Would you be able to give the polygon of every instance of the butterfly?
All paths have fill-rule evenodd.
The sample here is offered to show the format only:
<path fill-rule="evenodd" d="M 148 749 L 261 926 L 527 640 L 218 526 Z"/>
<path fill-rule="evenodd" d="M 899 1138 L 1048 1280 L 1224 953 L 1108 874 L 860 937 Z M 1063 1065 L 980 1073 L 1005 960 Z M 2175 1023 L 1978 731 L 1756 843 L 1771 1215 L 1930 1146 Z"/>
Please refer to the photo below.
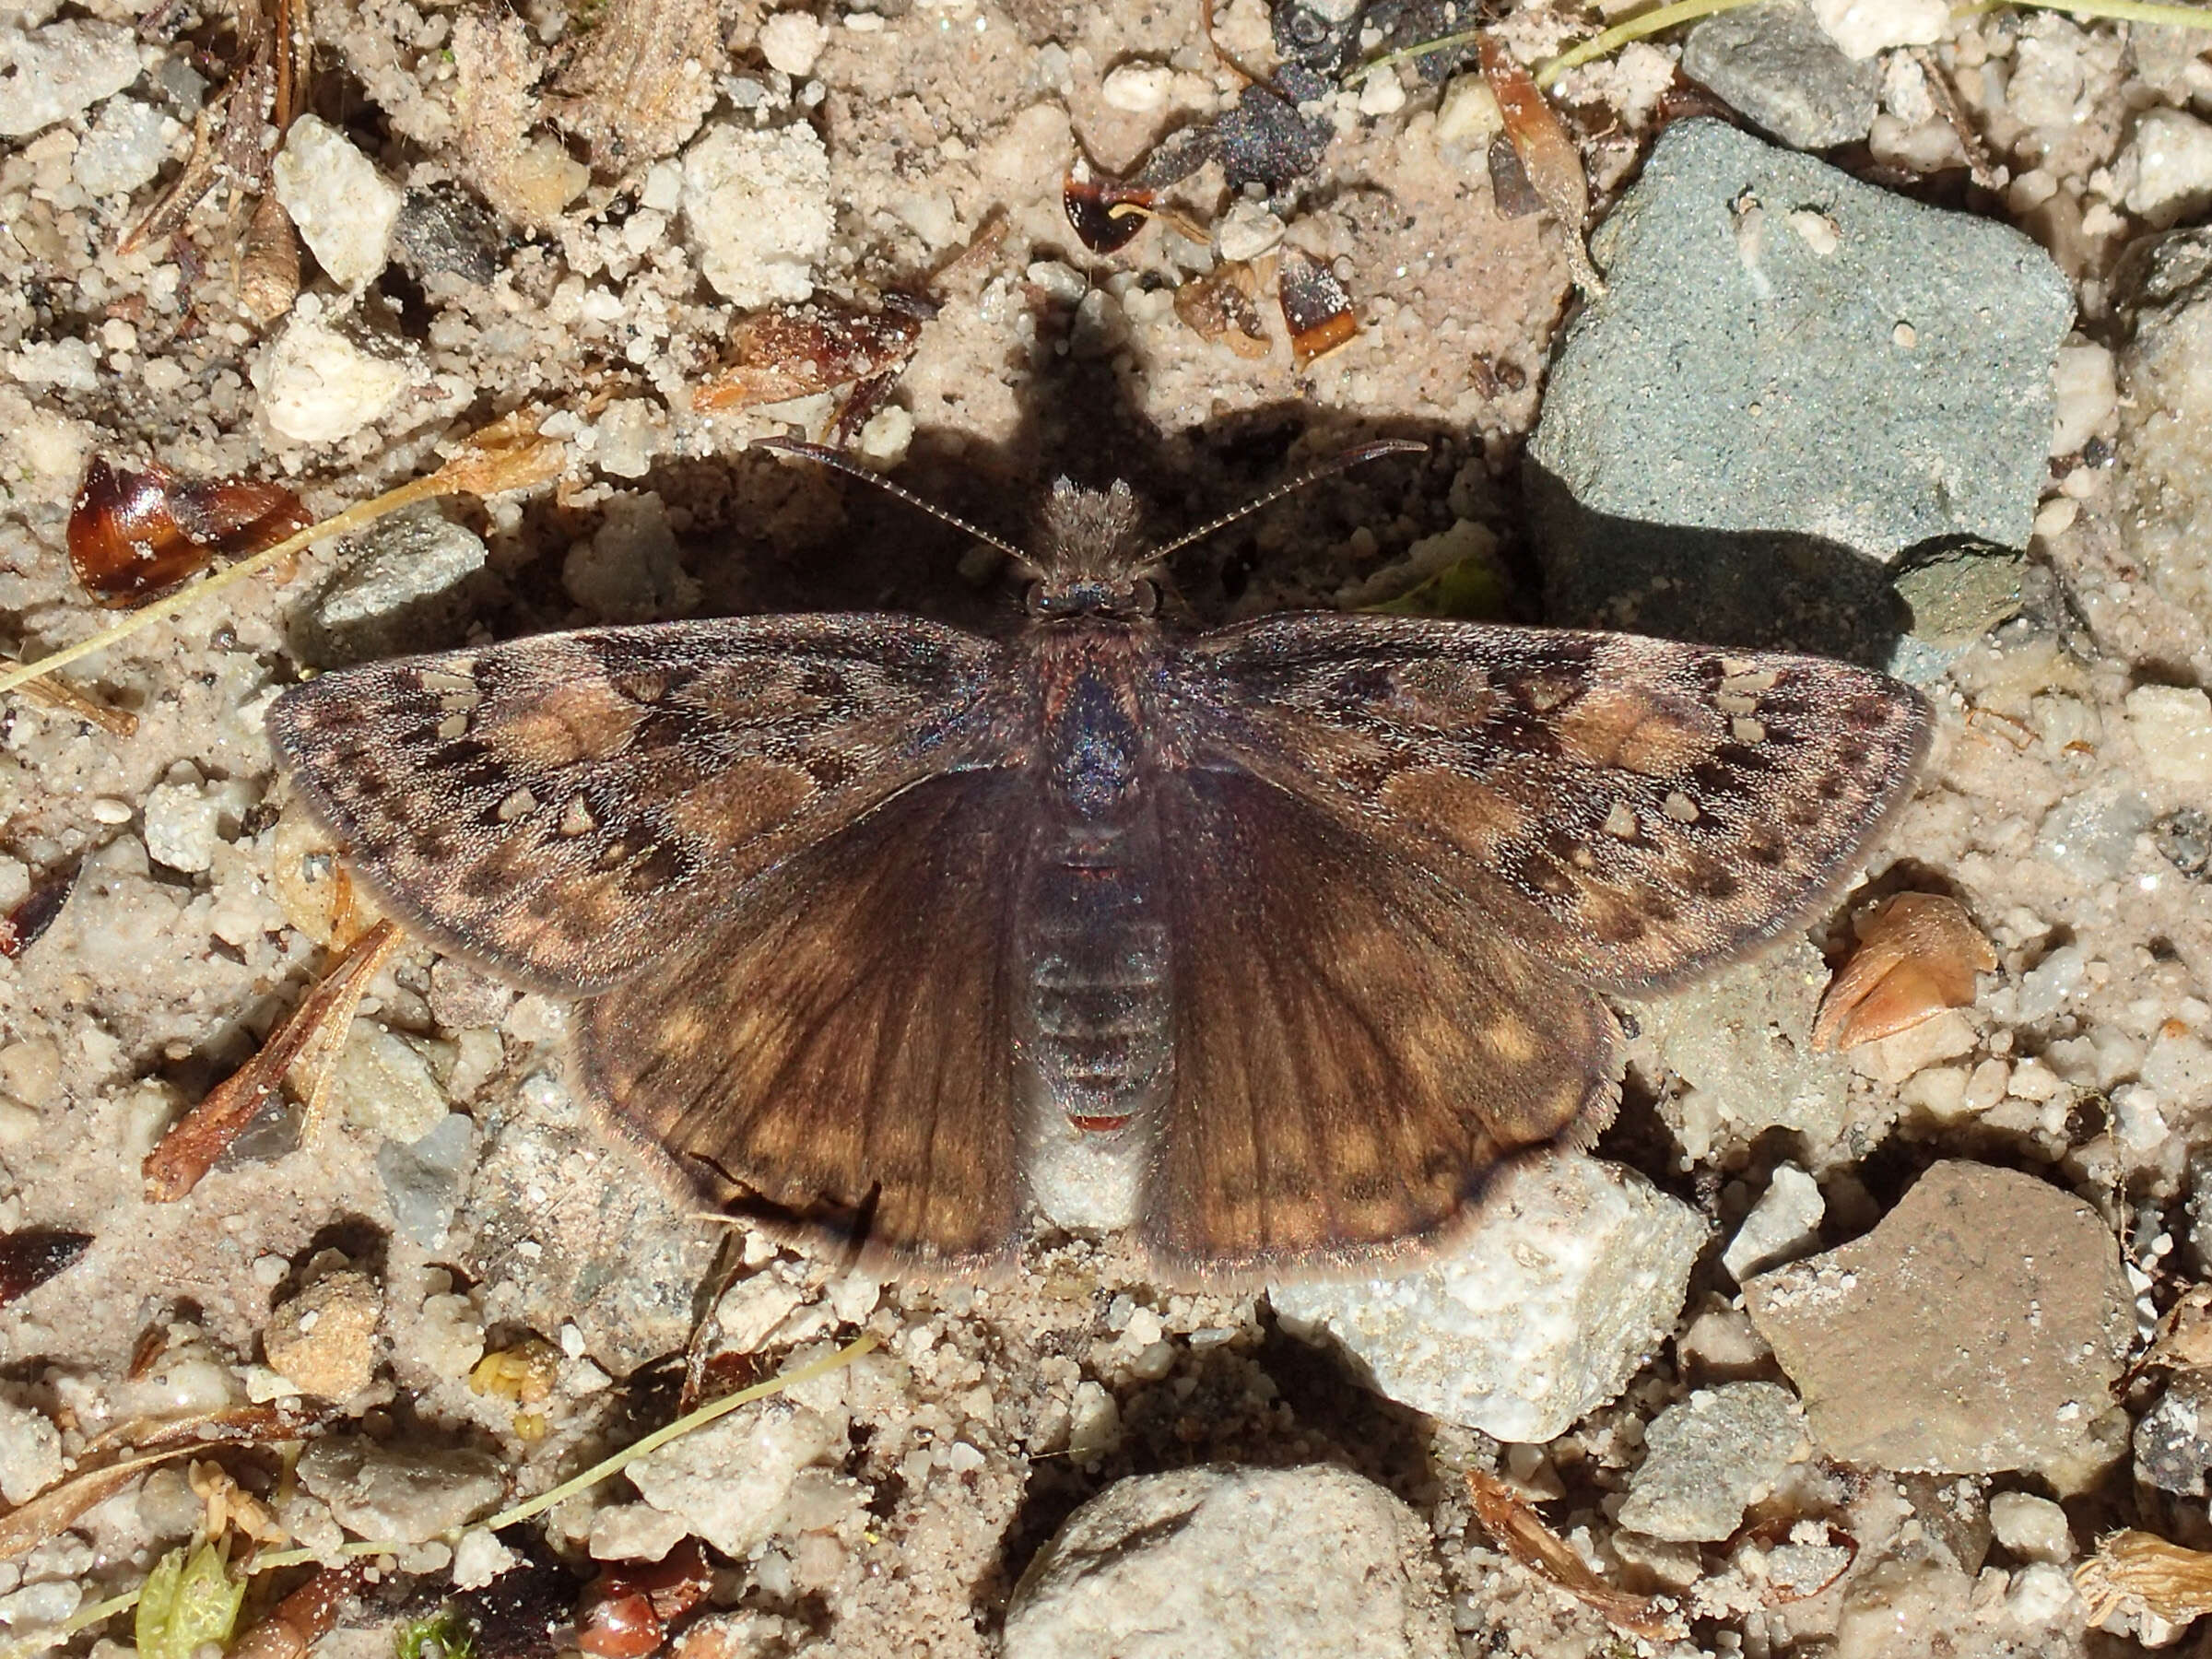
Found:
<path fill-rule="evenodd" d="M 285 691 L 267 727 L 296 790 L 345 845 L 354 873 L 418 935 L 518 984 L 580 999 L 572 1063 L 583 1091 L 712 1200 L 791 1235 L 834 1238 L 880 1269 L 961 1276 L 1008 1261 L 1038 1201 L 1061 1226 L 1132 1226 L 1165 1277 L 1219 1284 L 1375 1266 L 1452 1234 L 1505 1164 L 1550 1145 L 1587 1146 L 1613 1113 L 1620 1024 L 1607 998 L 1653 994 L 1745 956 L 1794 927 L 1854 870 L 1910 786 L 1929 738 L 1927 706 L 1910 687 L 1846 663 L 1620 635 L 1374 615 L 1293 613 L 1187 632 L 1162 616 L 1163 559 L 1201 533 L 1148 549 L 1128 486 L 1089 491 L 1062 480 L 1049 494 L 1039 553 L 1023 556 L 1027 620 L 1004 640 L 894 614 L 778 615 L 582 629 L 335 671 Z"/>

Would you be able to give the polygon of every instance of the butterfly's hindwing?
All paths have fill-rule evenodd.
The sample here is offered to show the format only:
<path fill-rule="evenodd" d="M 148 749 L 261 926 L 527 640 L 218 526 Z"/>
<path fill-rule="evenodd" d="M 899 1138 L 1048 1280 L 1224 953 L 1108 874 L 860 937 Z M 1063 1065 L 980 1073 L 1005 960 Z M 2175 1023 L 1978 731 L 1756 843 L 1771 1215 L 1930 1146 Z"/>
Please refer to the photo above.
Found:
<path fill-rule="evenodd" d="M 1018 862 L 1029 819 L 1029 774 L 971 770 L 923 781 L 784 864 L 738 896 L 700 937 L 584 1005 L 578 1053 L 591 1091 L 627 1123 L 665 1148 L 705 1192 L 788 1232 L 840 1235 L 870 1260 L 950 1269 L 1002 1257 L 1011 1251 L 1025 1202 L 1013 1109 L 1010 866 Z"/>
<path fill-rule="evenodd" d="M 923 776 L 998 756 L 1019 734 L 994 694 L 1001 647 L 913 618 L 825 616 L 757 618 L 567 633 L 334 672 L 287 692 L 270 710 L 269 733 L 308 801 L 347 845 L 352 867 L 416 929 L 514 978 L 567 994 L 599 990 L 697 935 L 742 884 Z"/>
<path fill-rule="evenodd" d="M 1163 779 L 1159 794 L 1161 841 L 1175 851 L 1162 871 L 1173 946 L 1176 1045 L 1173 1095 L 1161 1122 L 1144 1230 L 1162 1257 L 1203 1277 L 1272 1275 L 1357 1263 L 1449 1231 L 1501 1162 L 1527 1146 L 1593 1136 L 1612 1111 L 1616 1022 L 1594 995 L 1501 938 L 1436 878 L 1288 791 L 1235 770 L 1195 770 Z"/>

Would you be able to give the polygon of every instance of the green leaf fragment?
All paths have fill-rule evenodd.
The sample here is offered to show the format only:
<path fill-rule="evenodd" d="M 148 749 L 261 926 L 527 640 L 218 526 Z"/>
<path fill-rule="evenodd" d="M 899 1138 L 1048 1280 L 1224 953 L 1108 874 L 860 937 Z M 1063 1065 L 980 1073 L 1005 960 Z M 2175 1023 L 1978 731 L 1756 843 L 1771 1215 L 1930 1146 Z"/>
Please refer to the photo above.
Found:
<path fill-rule="evenodd" d="M 394 1634 L 395 1659 L 476 1659 L 476 1630 L 470 1621 L 459 1611 L 448 1604 L 422 1619 L 401 1625 Z"/>
<path fill-rule="evenodd" d="M 135 1614 L 135 1641 L 141 1659 L 190 1659 L 204 1642 L 227 1647 L 233 1634 L 247 1583 L 230 1577 L 224 1547 L 205 1540 L 188 1548 L 182 1547 L 166 1554 L 152 1571 L 142 1591 Z"/>
<path fill-rule="evenodd" d="M 1380 614 L 1481 620 L 1494 620 L 1503 617 L 1507 596 L 1506 581 L 1490 556 L 1478 555 L 1455 561 L 1394 599 L 1364 607 Z"/>

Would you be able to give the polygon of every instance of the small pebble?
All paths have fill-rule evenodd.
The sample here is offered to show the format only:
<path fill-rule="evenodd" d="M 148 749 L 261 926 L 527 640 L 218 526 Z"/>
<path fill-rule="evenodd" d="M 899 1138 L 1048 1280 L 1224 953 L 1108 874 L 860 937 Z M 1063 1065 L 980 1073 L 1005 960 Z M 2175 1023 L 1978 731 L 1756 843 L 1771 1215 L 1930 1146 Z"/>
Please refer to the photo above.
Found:
<path fill-rule="evenodd" d="M 72 117 L 136 81 L 143 65 L 139 44 L 132 29 L 113 22 L 72 18 L 49 24 L 8 41 L 10 63 L 0 65 L 0 137 L 21 137 Z"/>
<path fill-rule="evenodd" d="M 1990 1500 L 1989 1517 L 1994 1536 L 2011 1553 L 2023 1560 L 2063 1563 L 2072 1559 L 2076 1548 L 2065 1512 L 2059 1504 L 2033 1494 L 2018 1491 L 1999 1493 Z"/>
<path fill-rule="evenodd" d="M 269 428 L 280 437 L 304 443 L 332 443 L 352 435 L 390 410 L 408 385 L 409 371 L 402 362 L 370 353 L 321 322 L 301 318 L 293 321 L 253 366 L 252 378 Z"/>
<path fill-rule="evenodd" d="M 1147 113 L 1164 107 L 1169 99 L 1174 72 L 1167 65 L 1134 61 L 1119 65 L 1106 75 L 1100 88 L 1101 100 L 1111 107 L 1130 113 Z"/>
<path fill-rule="evenodd" d="M 342 133 L 312 113 L 303 113 L 294 121 L 272 165 L 276 194 L 311 252 L 332 280 L 346 288 L 360 288 L 383 271 L 404 201 L 403 193 L 381 175 L 374 163 Z"/>
<path fill-rule="evenodd" d="M 772 14 L 760 24 L 758 39 L 759 47 L 770 66 L 800 80 L 811 74 L 828 39 L 827 29 L 812 14 L 802 11 L 782 11 Z"/>

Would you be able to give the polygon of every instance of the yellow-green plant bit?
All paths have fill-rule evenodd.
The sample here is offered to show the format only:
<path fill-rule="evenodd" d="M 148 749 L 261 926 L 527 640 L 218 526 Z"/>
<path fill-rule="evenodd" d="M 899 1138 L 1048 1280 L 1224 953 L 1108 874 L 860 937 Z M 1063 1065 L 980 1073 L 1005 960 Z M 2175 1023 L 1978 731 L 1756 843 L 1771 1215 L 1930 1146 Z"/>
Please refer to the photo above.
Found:
<path fill-rule="evenodd" d="M 189 1659 L 205 1641 L 229 1646 L 246 1589 L 246 1580 L 231 1578 L 225 1550 L 219 1543 L 202 1541 L 194 1546 L 171 1550 L 156 1566 L 140 1592 L 134 1635 L 141 1659 Z"/>

